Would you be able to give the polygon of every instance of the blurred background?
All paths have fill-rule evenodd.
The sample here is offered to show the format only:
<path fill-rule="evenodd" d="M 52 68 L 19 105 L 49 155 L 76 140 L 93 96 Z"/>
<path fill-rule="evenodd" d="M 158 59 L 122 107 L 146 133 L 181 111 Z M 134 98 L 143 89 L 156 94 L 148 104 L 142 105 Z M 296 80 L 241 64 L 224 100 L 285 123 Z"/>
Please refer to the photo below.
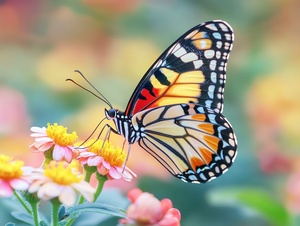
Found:
<path fill-rule="evenodd" d="M 285 1 L 277 0 L 230 0 L 226 1 L 208 0 L 174 1 L 144 0 L 80 0 L 76 1 L 14 0 L 0 0 L 0 153 L 23 159 L 27 165 L 39 166 L 42 160 L 30 152 L 28 147 L 33 140 L 29 137 L 31 126 L 46 126 L 46 122 L 62 124 L 67 127 L 69 132 L 76 131 L 83 140 L 91 133 L 97 124 L 104 116 L 105 104 L 86 92 L 69 82 L 65 82 L 65 78 L 71 78 L 83 85 L 86 85 L 73 70 L 80 70 L 109 100 L 115 107 L 124 110 L 132 92 L 140 79 L 149 67 L 168 46 L 191 27 L 208 20 L 219 19 L 227 21 L 235 30 L 235 41 L 227 68 L 227 81 L 225 91 L 225 104 L 224 113 L 234 127 L 239 143 L 239 153 L 233 166 L 227 173 L 207 184 L 197 185 L 184 183 L 168 174 L 165 169 L 143 151 L 132 148 L 128 166 L 138 174 L 138 179 L 130 183 L 118 182 L 107 183 L 104 198 L 109 202 L 119 203 L 121 208 L 126 208 L 127 202 L 118 202 L 117 198 L 126 200 L 125 194 L 129 189 L 137 186 L 144 191 L 150 192 L 159 198 L 170 198 L 176 208 L 182 212 L 182 226 L 208 225 L 239 226 L 300 225 L 299 215 L 300 209 L 300 78 L 299 74 L 300 50 L 299 40 L 300 34 L 300 1 L 294 0 Z M 0 224 L 11 219 L 8 209 L 2 206 Z M 110 219 L 100 225 L 116 225 L 117 219 Z M 115 144 L 122 145 L 123 139 L 114 136 Z M 113 190 L 121 195 L 109 195 Z"/>

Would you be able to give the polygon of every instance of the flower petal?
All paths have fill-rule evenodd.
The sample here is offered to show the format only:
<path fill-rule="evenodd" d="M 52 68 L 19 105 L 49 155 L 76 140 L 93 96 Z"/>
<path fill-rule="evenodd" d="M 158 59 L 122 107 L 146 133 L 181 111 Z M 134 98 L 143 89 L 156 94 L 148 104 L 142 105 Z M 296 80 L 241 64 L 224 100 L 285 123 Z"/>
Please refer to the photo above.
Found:
<path fill-rule="evenodd" d="M 47 182 L 40 186 L 40 187 L 37 192 L 37 196 L 42 200 L 47 200 L 52 199 L 59 196 L 61 193 L 63 189 L 63 186 L 56 184 L 55 184 L 52 182 Z"/>
<path fill-rule="evenodd" d="M 65 153 L 65 148 L 61 146 L 56 144 L 54 147 L 53 152 L 53 160 L 58 161 L 59 161 L 63 160 Z"/>
<path fill-rule="evenodd" d="M 163 199 L 160 201 L 162 210 L 164 215 L 173 207 L 172 201 L 170 199 L 164 198 L 166 199 Z"/>
<path fill-rule="evenodd" d="M 64 157 L 67 162 L 70 163 L 72 161 L 73 157 L 73 149 L 72 149 L 69 147 L 65 147 L 64 150 L 65 148 L 65 153 Z"/>
<path fill-rule="evenodd" d="M 113 179 L 119 179 L 123 176 L 121 176 L 121 171 L 120 173 L 116 167 L 111 167 L 108 172 L 109 176 Z"/>
<path fill-rule="evenodd" d="M 162 220 L 158 223 L 158 226 L 180 226 L 180 222 L 181 216 L 180 211 L 178 209 L 172 208 L 173 209 L 169 209 L 169 210 Z"/>
<path fill-rule="evenodd" d="M 68 186 L 64 187 L 64 188 L 59 196 L 59 198 L 60 202 L 66 206 L 70 207 L 71 206 L 75 204 L 76 200 L 76 193 L 74 189 L 71 187 Z"/>
<path fill-rule="evenodd" d="M 123 172 L 122 173 L 122 177 L 125 179 L 123 180 L 130 181 L 134 178 L 132 177 L 136 177 L 136 174 L 127 167 L 126 166 L 124 172 Z M 122 172 L 123 170 L 123 168 L 122 166 Z"/>
<path fill-rule="evenodd" d="M 101 163 L 103 162 L 103 158 L 100 156 L 92 156 L 94 157 L 90 157 L 88 160 L 87 164 L 90 166 L 96 166 L 100 164 L 102 165 Z"/>
<path fill-rule="evenodd" d="M 133 204 L 139 196 L 143 193 L 142 190 L 138 189 L 140 188 L 135 188 L 131 190 L 130 190 L 127 195 L 128 198 Z"/>
<path fill-rule="evenodd" d="M 0 178 L 0 197 L 9 197 L 13 195 L 13 190 L 7 181 L 1 180 Z"/>
<path fill-rule="evenodd" d="M 14 188 L 16 190 L 27 190 L 29 186 L 29 182 L 23 179 L 11 179 L 13 180 L 9 180 L 11 181 L 9 182 L 13 189 Z"/>
<path fill-rule="evenodd" d="M 31 126 L 30 130 L 35 133 L 42 133 L 46 134 L 46 128 L 44 127 L 34 127 L 36 126 L 32 127 Z"/>
<path fill-rule="evenodd" d="M 74 183 L 73 186 L 87 201 L 92 202 L 94 199 L 94 194 L 96 191 L 97 190 L 90 185 L 90 184 L 85 181 L 81 181 L 80 183 Z"/>
<path fill-rule="evenodd" d="M 152 224 L 158 222 L 162 219 L 163 215 L 161 208 L 160 201 L 150 193 L 144 192 L 137 198 L 134 204 L 133 204 L 135 208 L 130 209 L 129 207 L 128 210 L 128 217 L 133 219 L 138 222 L 140 221 L 145 222 L 149 222 L 147 223 Z M 134 212 L 131 211 L 135 210 L 134 211 Z"/>

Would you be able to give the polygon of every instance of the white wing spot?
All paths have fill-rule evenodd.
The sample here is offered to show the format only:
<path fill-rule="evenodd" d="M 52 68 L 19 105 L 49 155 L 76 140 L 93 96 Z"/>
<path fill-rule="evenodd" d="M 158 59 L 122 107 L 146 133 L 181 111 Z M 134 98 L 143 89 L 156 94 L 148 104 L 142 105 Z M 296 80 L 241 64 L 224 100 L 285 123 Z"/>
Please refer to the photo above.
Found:
<path fill-rule="evenodd" d="M 180 47 L 175 53 L 174 51 L 174 55 L 177 57 L 180 57 L 187 53 L 187 51 L 182 47 Z"/>
<path fill-rule="evenodd" d="M 225 160 L 229 165 L 231 162 L 231 161 L 230 157 L 226 156 L 225 155 Z"/>
<path fill-rule="evenodd" d="M 214 38 L 219 39 L 221 39 L 221 34 L 218 32 L 214 32 L 213 34 Z"/>
<path fill-rule="evenodd" d="M 229 141 L 229 143 L 231 146 L 235 146 L 235 141 L 234 140 L 230 138 Z"/>
<path fill-rule="evenodd" d="M 219 26 L 221 27 L 222 31 L 228 32 L 229 31 L 227 26 L 223 24 L 220 23 Z"/>
<path fill-rule="evenodd" d="M 193 181 L 197 181 L 198 180 L 196 176 L 194 175 L 189 175 L 188 179 L 189 177 L 189 180 Z"/>
<path fill-rule="evenodd" d="M 199 175 L 201 179 L 205 180 L 203 181 L 207 180 L 207 179 L 203 173 L 200 173 Z"/>
<path fill-rule="evenodd" d="M 218 175 L 220 173 L 220 169 L 217 165 L 215 168 L 215 171 Z"/>
<path fill-rule="evenodd" d="M 224 43 L 224 48 L 225 50 L 229 50 L 230 48 L 230 44 L 227 42 Z"/>
<path fill-rule="evenodd" d="M 203 61 L 201 60 L 195 60 L 197 61 L 193 61 L 193 62 L 195 69 L 199 69 L 203 64 Z"/>
<path fill-rule="evenodd" d="M 228 167 L 224 164 L 223 164 L 220 166 L 222 170 L 226 169 Z"/>
<path fill-rule="evenodd" d="M 208 94 L 211 99 L 213 99 L 214 95 L 215 86 L 214 85 L 210 85 L 208 88 Z"/>
<path fill-rule="evenodd" d="M 211 77 L 210 77 L 212 82 L 215 83 L 217 82 L 217 74 L 215 72 L 211 72 Z"/>
<path fill-rule="evenodd" d="M 233 157 L 235 153 L 235 151 L 231 150 L 229 151 L 228 152 L 229 156 Z"/>
<path fill-rule="evenodd" d="M 193 61 L 198 59 L 198 57 L 195 53 L 191 52 L 187 54 L 182 56 L 183 57 L 180 57 L 181 60 L 186 63 L 189 62 Z"/>
<path fill-rule="evenodd" d="M 181 47 L 180 43 L 176 43 L 178 44 L 175 44 L 175 46 L 169 50 L 168 54 L 176 52 L 180 47 L 181 49 Z"/>
<path fill-rule="evenodd" d="M 204 56 L 208 59 L 210 59 L 214 57 L 215 53 L 215 51 L 213 50 L 207 50 L 205 51 L 204 52 Z"/>
<path fill-rule="evenodd" d="M 202 107 L 198 107 L 197 110 L 199 113 L 204 113 L 204 108 Z"/>
<path fill-rule="evenodd" d="M 214 71 L 216 68 L 216 60 L 211 60 L 209 66 L 212 71 Z"/>
<path fill-rule="evenodd" d="M 211 108 L 212 100 L 206 100 L 205 103 L 205 105 L 209 108 Z"/>
<path fill-rule="evenodd" d="M 229 41 L 232 40 L 232 36 L 229 34 L 225 34 L 226 41 L 227 40 Z"/>
<path fill-rule="evenodd" d="M 215 178 L 215 174 L 213 172 L 209 172 L 208 175 L 213 178 L 214 176 Z"/>
<path fill-rule="evenodd" d="M 217 41 L 216 43 L 216 47 L 220 49 L 222 46 L 222 42 L 221 41 Z"/>
<path fill-rule="evenodd" d="M 214 25 L 216 24 L 209 24 L 205 26 L 211 30 L 216 31 L 219 29 Z"/>

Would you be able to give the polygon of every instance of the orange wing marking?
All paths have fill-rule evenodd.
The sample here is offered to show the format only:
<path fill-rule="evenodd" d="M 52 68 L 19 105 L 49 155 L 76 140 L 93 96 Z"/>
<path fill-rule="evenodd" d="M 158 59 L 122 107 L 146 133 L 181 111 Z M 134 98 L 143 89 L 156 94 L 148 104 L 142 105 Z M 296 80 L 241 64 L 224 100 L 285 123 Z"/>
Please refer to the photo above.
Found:
<path fill-rule="evenodd" d="M 196 157 L 192 157 L 190 160 L 190 162 L 192 169 L 196 172 L 197 167 L 204 165 L 206 163 L 201 159 Z"/>
<path fill-rule="evenodd" d="M 212 124 L 206 123 L 202 123 L 198 125 L 198 128 L 203 131 L 210 134 L 214 134 L 214 132 L 215 132 Z"/>
<path fill-rule="evenodd" d="M 212 160 L 212 155 L 213 153 L 207 149 L 205 148 L 199 148 L 200 154 L 205 163 L 206 164 L 208 165 Z"/>
<path fill-rule="evenodd" d="M 204 139 L 207 145 L 215 152 L 217 152 L 218 148 L 218 145 L 220 141 L 220 139 L 214 136 L 203 136 Z"/>

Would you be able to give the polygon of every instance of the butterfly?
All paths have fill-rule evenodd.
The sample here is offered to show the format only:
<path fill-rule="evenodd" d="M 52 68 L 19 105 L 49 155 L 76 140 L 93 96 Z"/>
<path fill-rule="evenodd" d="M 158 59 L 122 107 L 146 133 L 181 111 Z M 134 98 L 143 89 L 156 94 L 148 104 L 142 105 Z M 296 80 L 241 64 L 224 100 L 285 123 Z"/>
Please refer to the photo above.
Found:
<path fill-rule="evenodd" d="M 197 183 L 205 183 L 219 176 L 228 170 L 234 161 L 237 154 L 237 140 L 232 127 L 226 118 L 222 115 L 224 98 L 223 93 L 226 80 L 226 67 L 234 38 L 233 30 L 226 22 L 219 20 L 205 22 L 189 30 L 175 41 L 170 47 L 166 49 L 145 74 L 135 89 L 124 112 L 116 109 L 104 98 L 110 109 L 105 109 L 106 118 L 114 121 L 115 129 L 110 127 L 112 131 L 125 137 L 129 145 L 136 143 L 151 155 L 173 175 L 186 182 Z"/>

